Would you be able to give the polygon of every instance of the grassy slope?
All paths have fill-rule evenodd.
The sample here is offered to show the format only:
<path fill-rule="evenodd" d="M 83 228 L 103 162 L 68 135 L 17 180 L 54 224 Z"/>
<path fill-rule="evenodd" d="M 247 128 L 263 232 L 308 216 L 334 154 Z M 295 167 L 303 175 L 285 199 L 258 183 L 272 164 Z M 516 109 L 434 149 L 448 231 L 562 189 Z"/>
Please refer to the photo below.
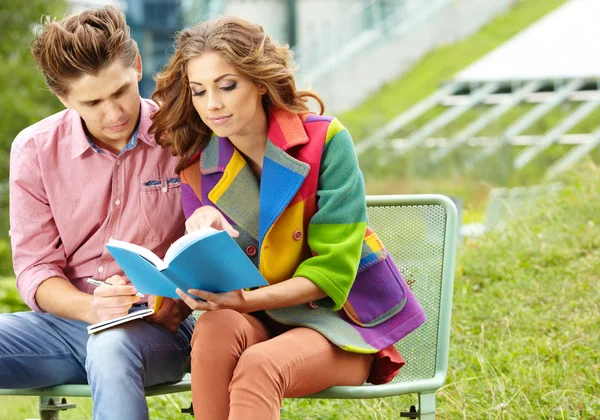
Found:
<path fill-rule="evenodd" d="M 366 137 L 379 125 L 386 122 L 434 92 L 441 83 L 450 79 L 456 73 L 477 60 L 565 2 L 567 0 L 520 0 L 506 13 L 496 18 L 476 33 L 462 41 L 438 49 L 428 54 L 408 72 L 397 80 L 387 84 L 356 108 L 340 115 L 340 118 L 358 141 Z"/>
<path fill-rule="evenodd" d="M 387 84 L 356 108 L 340 115 L 340 119 L 350 131 L 357 142 L 366 138 L 382 125 L 437 90 L 440 84 L 450 79 L 456 73 L 485 55 L 537 20 L 563 4 L 566 0 L 521 0 L 506 13 L 496 18 L 475 34 L 460 42 L 440 48 L 428 54 L 407 73 L 397 80 Z M 538 182 L 544 169 L 565 151 L 559 145 L 520 173 L 514 173 L 511 163 L 519 149 L 506 150 L 480 165 L 475 173 L 466 174 L 459 168 L 460 156 L 451 156 L 435 168 L 415 168 L 426 159 L 416 155 L 383 168 L 377 164 L 377 151 L 361 156 L 361 164 L 365 172 L 368 193 L 375 194 L 429 193 L 434 192 L 461 197 L 466 203 L 466 221 L 471 221 L 468 210 L 477 210 L 473 220 L 480 220 L 489 189 L 495 186 L 531 184 Z M 565 105 L 549 113 L 524 134 L 538 134 L 546 132 L 573 109 L 574 105 Z M 510 111 L 480 134 L 486 135 L 496 134 L 533 106 L 526 103 Z M 438 132 L 436 135 L 449 136 L 484 112 L 486 108 L 477 108 L 468 112 L 456 121 Z M 407 126 L 405 130 L 397 134 L 401 136 L 413 131 L 444 111 L 445 107 L 437 107 Z M 590 132 L 597 127 L 600 111 L 596 111 L 570 132 Z"/>

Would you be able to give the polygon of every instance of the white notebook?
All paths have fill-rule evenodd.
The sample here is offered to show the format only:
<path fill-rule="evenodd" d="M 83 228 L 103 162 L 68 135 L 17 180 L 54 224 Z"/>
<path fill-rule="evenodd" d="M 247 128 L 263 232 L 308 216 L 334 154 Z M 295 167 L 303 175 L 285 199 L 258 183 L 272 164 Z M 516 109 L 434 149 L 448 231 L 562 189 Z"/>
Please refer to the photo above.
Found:
<path fill-rule="evenodd" d="M 154 313 L 154 309 L 145 309 L 132 312 L 127 315 L 117 318 L 92 324 L 87 327 L 88 334 L 93 334 L 101 331 L 115 326 L 121 324 L 150 315 Z"/>

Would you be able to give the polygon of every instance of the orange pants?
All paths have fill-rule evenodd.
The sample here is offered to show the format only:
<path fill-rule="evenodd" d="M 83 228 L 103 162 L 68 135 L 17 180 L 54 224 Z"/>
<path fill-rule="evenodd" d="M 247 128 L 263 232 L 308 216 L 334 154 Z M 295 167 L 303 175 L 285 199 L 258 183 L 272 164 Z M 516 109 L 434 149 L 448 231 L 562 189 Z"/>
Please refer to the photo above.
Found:
<path fill-rule="evenodd" d="M 191 369 L 192 375 L 192 397 L 196 418 L 206 420 L 263 420 L 280 418 L 280 409 L 283 397 L 299 397 L 320 391 L 335 385 L 360 385 L 368 378 L 374 356 L 343 351 L 317 332 L 307 328 L 293 328 L 274 337 L 264 324 L 254 316 L 231 310 L 219 310 L 202 314 L 197 322 L 192 339 Z"/>

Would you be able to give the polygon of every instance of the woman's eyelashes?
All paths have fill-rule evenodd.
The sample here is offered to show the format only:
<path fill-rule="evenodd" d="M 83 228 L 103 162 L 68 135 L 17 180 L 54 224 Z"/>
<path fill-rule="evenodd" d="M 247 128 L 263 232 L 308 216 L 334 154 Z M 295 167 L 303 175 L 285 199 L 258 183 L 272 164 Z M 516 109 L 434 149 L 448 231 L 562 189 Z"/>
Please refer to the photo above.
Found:
<path fill-rule="evenodd" d="M 229 85 L 220 87 L 221 90 L 226 91 L 230 91 L 234 90 L 237 86 L 237 84 L 238 83 L 234 82 Z M 206 90 L 196 91 L 192 89 L 192 96 L 202 96 L 205 94 Z"/>
<path fill-rule="evenodd" d="M 237 85 L 238 84 L 234 82 L 229 85 L 221 87 L 221 89 L 226 91 L 230 91 L 235 89 Z"/>

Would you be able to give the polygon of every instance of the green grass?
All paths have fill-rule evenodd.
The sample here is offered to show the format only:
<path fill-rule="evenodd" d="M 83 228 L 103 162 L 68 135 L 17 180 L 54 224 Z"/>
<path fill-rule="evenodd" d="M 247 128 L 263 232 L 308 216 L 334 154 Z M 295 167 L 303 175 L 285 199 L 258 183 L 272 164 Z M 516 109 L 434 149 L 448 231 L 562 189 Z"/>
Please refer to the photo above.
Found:
<path fill-rule="evenodd" d="M 456 272 L 448 381 L 438 393 L 438 415 L 440 419 L 599 419 L 600 407 L 600 272 L 600 191 L 597 186 L 600 169 L 589 161 L 563 180 L 567 188 L 560 194 L 539 202 L 536 208 L 524 209 L 502 230 L 494 232 L 476 241 L 467 241 L 461 249 Z M 398 418 L 398 413 L 415 403 L 415 396 L 355 401 L 331 400 L 285 400 L 282 419 L 381 419 Z M 149 398 L 153 419 L 187 418 L 179 414 L 179 407 L 189 405 L 189 393 Z M 21 419 L 35 415 L 35 398 L 0 398 L 5 420 Z M 82 408 L 60 415 L 66 419 L 89 418 L 90 402 L 81 398 Z"/>

